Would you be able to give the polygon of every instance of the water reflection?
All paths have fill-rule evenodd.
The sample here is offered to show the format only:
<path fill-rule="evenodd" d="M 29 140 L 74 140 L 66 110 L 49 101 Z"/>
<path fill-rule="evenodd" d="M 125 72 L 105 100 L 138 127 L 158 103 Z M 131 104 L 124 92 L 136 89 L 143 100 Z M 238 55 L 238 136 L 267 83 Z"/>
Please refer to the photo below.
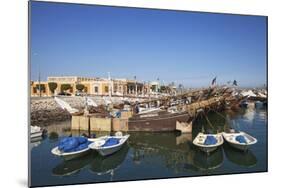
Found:
<path fill-rule="evenodd" d="M 55 176 L 67 176 L 72 175 L 78 173 L 83 169 L 89 166 L 91 172 L 93 172 L 98 175 L 101 175 L 109 173 L 117 169 L 122 163 L 126 157 L 127 153 L 128 153 L 129 147 L 125 144 L 121 149 L 121 150 L 111 156 L 105 157 L 100 156 L 97 152 L 94 151 L 82 157 L 73 160 L 67 161 L 63 161 L 57 165 L 57 166 L 52 169 L 52 174 Z"/>
<path fill-rule="evenodd" d="M 227 144 L 224 144 L 223 148 L 225 153 L 226 158 L 233 163 L 240 166 L 247 167 L 252 167 L 256 165 L 257 163 L 257 159 L 253 152 L 250 150 L 245 151 L 247 152 L 243 152 L 234 148 L 233 148 Z"/>
<path fill-rule="evenodd" d="M 69 122 L 48 128 L 48 137 L 44 139 L 40 138 L 36 140 L 32 140 L 31 146 L 32 164 L 32 185 L 44 185 L 64 183 L 102 182 L 112 180 L 141 179 L 145 179 L 153 177 L 166 177 L 189 176 L 208 174 L 217 174 L 245 172 L 264 171 L 267 169 L 267 139 L 266 135 L 267 131 L 267 113 L 265 109 L 255 109 L 254 118 L 252 122 L 246 120 L 249 112 L 251 117 L 251 111 L 244 109 L 240 111 L 223 113 L 227 118 L 225 119 L 215 113 L 210 113 L 208 117 L 213 127 L 209 126 L 204 117 L 194 122 L 192 134 L 181 134 L 177 132 L 159 133 L 130 132 L 130 137 L 127 144 L 119 151 L 111 156 L 105 157 L 98 156 L 98 153 L 93 151 L 84 157 L 69 161 L 63 161 L 59 158 L 54 157 L 50 152 L 53 147 L 55 147 L 60 137 L 71 135 L 80 135 L 88 131 L 71 131 L 69 128 Z M 249 151 L 244 153 L 240 151 L 236 150 L 225 143 L 223 147 L 219 147 L 216 151 L 208 155 L 202 152 L 192 144 L 192 141 L 202 128 L 220 132 L 231 127 L 248 133 L 254 136 L 259 140 L 257 144 L 251 147 Z M 107 134 L 109 132 L 90 132 L 100 136 Z M 66 176 L 68 178 L 59 178 Z"/>
<path fill-rule="evenodd" d="M 253 109 L 247 109 L 246 108 L 245 113 L 243 116 L 243 120 L 248 121 L 250 123 L 252 123 L 255 117 L 255 110 Z"/>
<path fill-rule="evenodd" d="M 176 137 L 176 145 L 183 144 L 188 142 L 192 142 L 192 133 L 182 133 L 184 134 L 180 134 L 180 135 Z"/>
<path fill-rule="evenodd" d="M 129 150 L 129 146 L 125 145 L 120 150 L 112 155 L 105 157 L 99 155 L 93 158 L 92 162 L 91 160 L 90 168 L 89 170 L 93 173 L 97 175 L 101 175 L 110 174 L 111 179 L 109 180 L 113 180 L 114 172 L 116 170 L 119 168 L 125 159 Z"/>
<path fill-rule="evenodd" d="M 30 150 L 40 145 L 43 139 L 44 138 L 40 136 L 40 137 L 31 138 L 29 148 L 30 146 Z"/>
<path fill-rule="evenodd" d="M 53 131 L 49 133 L 48 136 L 48 137 L 51 142 L 55 142 L 58 141 L 59 136 L 60 135 L 56 132 Z"/>
<path fill-rule="evenodd" d="M 136 164 L 140 164 L 145 161 L 146 158 L 157 156 L 161 156 L 164 162 L 166 167 L 178 173 L 183 172 L 190 170 L 201 171 L 206 171 L 214 169 L 220 167 L 223 161 L 223 153 L 221 147 L 217 150 L 209 155 L 206 155 L 206 153 L 202 152 L 192 145 L 192 134 L 185 134 L 177 136 L 173 133 L 155 133 L 145 134 L 135 133 L 131 135 L 130 145 L 133 150 L 133 154 L 132 159 Z"/>
<path fill-rule="evenodd" d="M 207 172 L 215 169 L 220 167 L 222 165 L 223 161 L 223 154 L 222 149 L 220 146 L 218 149 L 213 152 L 209 155 L 207 155 L 201 151 L 197 150 L 195 153 L 194 157 L 191 164 L 195 167 L 196 167 L 197 170 L 201 171 L 205 171 Z"/>
<path fill-rule="evenodd" d="M 72 160 L 68 161 L 64 161 L 59 164 L 52 170 L 52 174 L 56 176 L 68 176 L 77 173 L 82 169 L 84 168 L 89 164 L 90 164 L 93 159 L 93 157 L 92 153 L 87 155 L 86 155 L 82 157 Z"/>

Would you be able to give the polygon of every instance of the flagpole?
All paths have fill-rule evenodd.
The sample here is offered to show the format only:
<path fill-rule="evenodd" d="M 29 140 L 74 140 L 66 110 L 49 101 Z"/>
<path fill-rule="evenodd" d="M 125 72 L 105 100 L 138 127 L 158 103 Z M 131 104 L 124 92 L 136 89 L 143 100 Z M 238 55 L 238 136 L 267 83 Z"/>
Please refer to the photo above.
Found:
<path fill-rule="evenodd" d="M 39 97 L 41 97 L 41 79 L 40 66 L 40 62 L 38 63 L 39 67 L 38 65 L 39 69 L 39 73 L 38 78 L 39 76 L 38 80 L 39 78 Z"/>

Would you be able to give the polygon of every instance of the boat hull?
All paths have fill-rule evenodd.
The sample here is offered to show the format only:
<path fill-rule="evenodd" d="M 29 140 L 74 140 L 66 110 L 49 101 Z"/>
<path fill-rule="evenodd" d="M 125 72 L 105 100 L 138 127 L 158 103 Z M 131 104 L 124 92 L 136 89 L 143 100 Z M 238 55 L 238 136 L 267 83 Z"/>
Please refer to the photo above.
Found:
<path fill-rule="evenodd" d="M 82 153 L 76 154 L 75 154 L 67 156 L 62 157 L 63 159 L 67 161 L 79 158 L 83 156 L 84 156 L 90 152 L 90 150 L 88 150 Z"/>
<path fill-rule="evenodd" d="M 208 154 L 214 151 L 218 148 L 217 146 L 211 147 L 205 148 L 207 147 L 202 147 L 198 146 L 199 149 L 204 152 Z"/>
<path fill-rule="evenodd" d="M 55 155 L 60 157 L 64 160 L 67 161 L 71 160 L 84 156 L 90 152 L 91 150 L 88 148 L 79 152 L 65 153 L 61 153 L 58 149 L 58 147 L 54 148 L 51 152 Z"/>
<path fill-rule="evenodd" d="M 240 133 L 223 133 L 223 137 L 226 142 L 231 146 L 234 148 L 235 148 L 242 151 L 247 151 L 251 145 L 255 144 L 257 141 L 257 139 L 243 132 L 238 132 Z M 236 143 L 234 140 L 236 136 L 240 136 L 239 135 L 245 136 L 249 142 L 249 143 L 246 144 Z"/>
<path fill-rule="evenodd" d="M 103 156 L 107 156 L 112 154 L 120 150 L 122 146 L 121 144 L 120 146 L 113 148 L 107 148 L 99 150 L 97 150 L 99 154 Z"/>
<path fill-rule="evenodd" d="M 181 122 L 185 122 L 189 120 L 190 118 L 189 114 L 187 113 L 177 113 L 173 114 L 167 114 L 159 115 L 154 117 L 140 118 L 142 117 L 134 118 L 130 118 L 128 122 L 128 130 L 131 131 L 143 131 L 156 132 L 171 131 L 175 131 L 176 129 L 176 123 L 177 121 Z"/>
<path fill-rule="evenodd" d="M 221 134 L 207 134 L 199 133 L 193 141 L 193 144 L 196 146 L 202 151 L 208 154 L 209 154 L 214 151 L 220 146 L 222 145 L 224 141 L 223 142 L 223 138 Z M 212 145 L 203 145 L 204 141 L 208 135 L 216 137 L 217 141 L 217 143 Z"/>
<path fill-rule="evenodd" d="M 103 147 L 102 145 L 105 143 L 106 137 L 101 137 L 100 140 L 102 142 L 98 143 L 99 141 L 97 140 L 93 142 L 93 143 L 89 145 L 89 149 L 90 148 L 97 151 L 100 155 L 105 156 L 111 155 L 112 154 L 120 150 L 122 147 L 127 141 L 130 136 L 131 135 L 127 135 L 123 136 L 112 136 L 120 139 L 120 142 L 116 145 Z"/>
<path fill-rule="evenodd" d="M 38 131 L 40 132 L 31 133 L 30 135 L 31 139 L 39 137 L 41 137 L 43 133 L 43 131 Z"/>
<path fill-rule="evenodd" d="M 242 151 L 246 151 L 250 148 L 249 147 L 248 145 L 241 145 L 230 143 L 228 141 L 228 144 L 234 148 L 235 148 Z"/>
<path fill-rule="evenodd" d="M 241 102 L 240 107 L 244 108 L 247 108 L 248 107 L 248 103 L 242 103 Z"/>

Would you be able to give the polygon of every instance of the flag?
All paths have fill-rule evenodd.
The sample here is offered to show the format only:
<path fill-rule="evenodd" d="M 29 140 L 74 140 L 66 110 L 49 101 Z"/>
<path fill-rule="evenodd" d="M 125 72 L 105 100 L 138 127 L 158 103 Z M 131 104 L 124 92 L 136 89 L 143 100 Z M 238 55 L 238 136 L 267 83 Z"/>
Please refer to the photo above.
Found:
<path fill-rule="evenodd" d="M 237 86 L 237 81 L 235 79 L 233 82 L 233 85 Z"/>
<path fill-rule="evenodd" d="M 210 85 L 215 85 L 216 81 L 216 77 L 217 78 L 216 76 L 212 81 L 212 84 Z"/>

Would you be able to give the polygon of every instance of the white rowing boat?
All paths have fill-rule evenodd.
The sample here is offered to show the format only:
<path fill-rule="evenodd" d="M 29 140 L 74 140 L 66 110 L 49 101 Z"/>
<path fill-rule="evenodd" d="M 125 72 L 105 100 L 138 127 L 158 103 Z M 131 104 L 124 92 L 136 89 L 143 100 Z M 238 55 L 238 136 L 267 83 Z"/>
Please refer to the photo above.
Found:
<path fill-rule="evenodd" d="M 39 137 L 41 137 L 43 133 L 43 131 L 40 127 L 36 126 L 31 126 L 30 133 L 30 135 L 31 139 Z"/>
<path fill-rule="evenodd" d="M 124 135 L 126 136 L 118 135 L 118 134 L 114 136 L 109 136 L 101 137 L 97 139 L 90 144 L 89 147 L 90 148 L 97 151 L 100 155 L 105 156 L 111 155 L 112 154 L 120 150 L 125 142 L 127 141 L 130 135 Z M 111 140 L 118 141 L 112 145 L 107 145 L 106 143 Z"/>
<path fill-rule="evenodd" d="M 51 153 L 59 157 L 62 157 L 65 161 L 70 160 L 83 156 L 88 153 L 89 150 L 90 152 L 89 144 L 91 144 L 91 142 L 86 138 L 82 136 L 80 137 L 66 137 L 60 140 L 57 146 L 51 150 Z"/>
<path fill-rule="evenodd" d="M 222 145 L 224 141 L 222 135 L 220 133 L 216 134 L 207 134 L 199 133 L 193 141 L 193 144 L 197 146 L 199 149 L 208 154 L 213 151 L 215 151 L 218 147 Z M 209 138 L 212 142 L 208 143 Z"/>
<path fill-rule="evenodd" d="M 233 133 L 229 133 L 223 132 L 222 134 L 224 139 L 233 147 L 240 150 L 245 151 L 252 145 L 256 143 L 257 143 L 257 139 L 248 134 L 244 132 Z M 241 139 L 238 139 L 239 138 Z"/>
<path fill-rule="evenodd" d="M 57 156 L 61 157 L 65 160 L 67 161 L 70 160 L 77 158 L 78 158 L 85 155 L 86 154 L 90 151 L 90 148 L 88 147 L 82 150 L 73 152 L 64 152 L 59 150 L 58 147 L 56 147 L 51 150 L 52 154 L 53 154 Z"/>

